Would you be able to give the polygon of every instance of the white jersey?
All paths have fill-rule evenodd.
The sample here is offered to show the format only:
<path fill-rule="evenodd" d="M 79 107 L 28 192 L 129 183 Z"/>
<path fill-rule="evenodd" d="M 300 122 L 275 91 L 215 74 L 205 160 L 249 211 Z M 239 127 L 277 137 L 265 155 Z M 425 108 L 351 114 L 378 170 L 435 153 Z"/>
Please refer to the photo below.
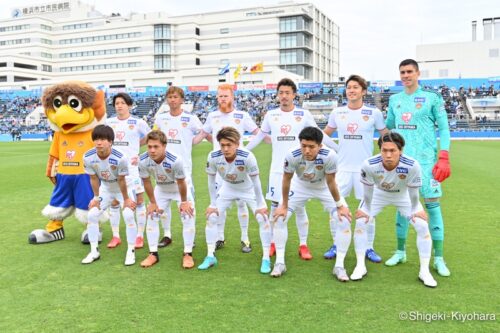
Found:
<path fill-rule="evenodd" d="M 249 177 L 259 175 L 259 170 L 258 165 L 255 157 L 252 152 L 244 149 L 237 149 L 236 158 L 231 162 L 227 162 L 221 150 L 212 151 L 208 156 L 206 171 L 208 175 L 214 175 L 219 174 L 223 181 L 221 188 L 217 193 L 222 197 L 224 197 L 224 193 L 238 194 L 241 196 L 250 193 L 254 196 L 253 183 Z"/>
<path fill-rule="evenodd" d="M 387 171 L 382 164 L 382 158 L 380 154 L 378 154 L 364 161 L 361 172 L 361 182 L 370 186 L 374 186 L 385 199 L 393 201 L 398 200 L 405 200 L 409 199 L 408 192 L 408 187 L 421 187 L 421 169 L 419 163 L 414 159 L 406 155 L 401 155 L 399 163 L 397 167 L 390 171 Z"/>
<path fill-rule="evenodd" d="M 286 155 L 284 165 L 284 172 L 289 173 L 296 173 L 292 179 L 292 186 L 300 186 L 306 188 L 317 189 L 326 188 L 326 174 L 331 174 L 337 172 L 337 157 L 334 151 L 327 148 L 321 148 L 318 153 L 315 160 L 311 161 L 306 160 L 303 156 L 300 148 L 291 151 Z"/>
<path fill-rule="evenodd" d="M 284 112 L 279 108 L 268 111 L 265 116 L 261 125 L 261 130 L 272 137 L 272 159 L 270 172 L 283 172 L 283 164 L 286 154 L 293 148 L 299 144 L 298 136 L 302 129 L 309 126 L 318 127 L 313 117 L 309 111 L 297 108 L 289 112 Z"/>
<path fill-rule="evenodd" d="M 168 150 L 177 155 L 182 157 L 184 163 L 184 167 L 187 171 L 187 175 L 191 176 L 192 168 L 192 139 L 202 130 L 202 124 L 197 116 L 184 112 L 177 116 L 174 116 L 169 112 L 157 115 L 154 124 L 154 128 L 160 130 L 166 134 L 167 138 Z"/>
<path fill-rule="evenodd" d="M 216 135 L 222 128 L 227 127 L 233 127 L 237 129 L 241 136 L 240 145 L 243 146 L 243 136 L 245 131 L 250 132 L 250 133 L 254 131 L 258 128 L 254 121 L 252 119 L 247 112 L 236 110 L 226 113 L 217 110 L 208 114 L 207 118 L 203 126 L 203 131 L 213 136 L 213 146 L 214 150 L 219 150 L 220 148 L 219 142 L 216 139 Z"/>
<path fill-rule="evenodd" d="M 102 188 L 110 192 L 121 192 L 118 183 L 118 176 L 128 176 L 128 160 L 126 156 L 116 149 L 112 148 L 109 156 L 103 160 L 98 156 L 95 147 L 84 154 L 84 168 L 86 173 L 90 175 L 95 175 L 100 179 Z"/>
<path fill-rule="evenodd" d="M 185 178 L 186 177 L 184 168 L 182 158 L 166 150 L 164 158 L 160 163 L 156 163 L 149 155 L 147 152 L 140 155 L 139 172 L 141 178 L 148 178 L 152 175 L 156 182 L 156 187 L 165 192 L 178 192 L 178 188 L 176 180 Z"/>
<path fill-rule="evenodd" d="M 131 176 L 138 176 L 137 163 L 140 150 L 140 140 L 148 134 L 151 130 L 145 121 L 130 115 L 130 117 L 121 120 L 116 117 L 108 118 L 105 123 L 113 129 L 115 135 L 115 139 L 113 145 L 118 148 L 128 157 L 130 163 L 129 166 Z"/>
<path fill-rule="evenodd" d="M 359 172 L 364 160 L 373 155 L 373 146 L 374 130 L 381 130 L 385 128 L 384 118 L 380 110 L 374 107 L 364 105 L 359 109 L 354 110 L 344 106 L 335 109 L 330 114 L 327 126 L 337 130 L 339 139 L 338 162 L 338 171 Z"/>

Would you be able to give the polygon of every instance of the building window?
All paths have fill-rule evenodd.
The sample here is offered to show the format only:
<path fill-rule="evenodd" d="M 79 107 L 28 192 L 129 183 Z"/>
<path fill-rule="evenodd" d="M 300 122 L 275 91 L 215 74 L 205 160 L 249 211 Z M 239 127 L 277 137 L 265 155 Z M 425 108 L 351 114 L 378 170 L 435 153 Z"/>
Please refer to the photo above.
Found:
<path fill-rule="evenodd" d="M 195 30 L 195 35 L 200 36 L 200 28 L 196 27 Z"/>
<path fill-rule="evenodd" d="M 200 43 L 195 43 L 195 49 L 198 51 L 200 51 Z"/>
<path fill-rule="evenodd" d="M 195 65 L 198 66 L 201 64 L 200 58 L 196 58 L 195 61 Z"/>
<path fill-rule="evenodd" d="M 227 43 L 222 43 L 224 44 L 220 44 L 220 49 L 228 49 L 229 48 L 229 44 Z"/>
<path fill-rule="evenodd" d="M 52 67 L 53 66 L 49 65 L 42 64 L 42 71 L 48 72 L 52 72 Z"/>
<path fill-rule="evenodd" d="M 169 40 L 155 40 L 154 43 L 154 50 L 155 54 L 170 54 L 171 52 L 171 45 Z"/>
<path fill-rule="evenodd" d="M 220 30 L 220 34 L 228 34 L 229 32 L 229 28 L 221 28 Z"/>
<path fill-rule="evenodd" d="M 170 39 L 171 37 L 171 26 L 166 24 L 157 24 L 159 25 L 154 25 L 154 38 L 157 39 Z"/>

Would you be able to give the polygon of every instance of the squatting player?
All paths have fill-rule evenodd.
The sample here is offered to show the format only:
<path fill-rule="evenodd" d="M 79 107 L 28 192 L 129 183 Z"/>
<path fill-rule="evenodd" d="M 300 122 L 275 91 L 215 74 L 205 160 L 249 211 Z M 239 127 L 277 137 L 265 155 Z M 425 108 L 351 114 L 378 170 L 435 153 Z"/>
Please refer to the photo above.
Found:
<path fill-rule="evenodd" d="M 112 128 L 106 125 L 97 125 L 92 132 L 92 137 L 95 147 L 84 154 L 84 164 L 85 172 L 90 175 L 91 186 L 95 197 L 90 201 L 89 206 L 87 230 L 88 237 L 91 249 L 90 253 L 82 260 L 82 264 L 89 264 L 100 258 L 100 254 L 98 249 L 99 227 L 99 219 L 102 214 L 107 208 L 112 207 L 113 202 L 119 202 L 122 206 L 126 229 L 128 248 L 125 260 L 125 265 L 133 265 L 135 262 L 135 243 L 137 232 L 137 228 L 134 216 L 134 211 L 136 204 L 132 199 L 130 191 L 127 186 L 126 177 L 128 174 L 128 157 L 116 149 L 112 147 L 114 139 L 114 133 Z M 119 205 L 117 208 L 119 214 Z"/>
<path fill-rule="evenodd" d="M 390 97 L 387 115 L 386 124 L 389 129 L 394 129 L 404 137 L 406 143 L 405 154 L 415 159 L 420 163 L 422 170 L 422 180 L 421 195 L 424 199 L 429 217 L 429 222 L 434 252 L 434 267 L 440 276 L 449 276 L 450 272 L 447 267 L 443 258 L 444 224 L 439 199 L 442 195 L 441 183 L 450 176 L 449 152 L 450 146 L 450 135 L 447 117 L 442 97 L 435 92 L 423 89 L 418 85 L 418 79 L 420 74 L 418 64 L 415 60 L 407 59 L 400 63 L 399 67 L 401 80 L 405 90 Z M 398 246 L 396 254 L 384 263 L 390 267 L 406 261 L 405 246 L 408 228 L 408 220 L 399 213 L 396 219 Z M 440 150 L 438 155 L 437 149 L 436 124 L 439 131 L 440 141 Z"/>
<path fill-rule="evenodd" d="M 206 226 L 207 256 L 198 269 L 205 270 L 218 264 L 214 254 L 217 238 L 217 222 L 219 218 L 231 205 L 233 201 L 238 200 L 249 205 L 253 212 L 259 225 L 259 231 L 263 252 L 260 272 L 266 274 L 271 271 L 269 256 L 269 250 L 271 238 L 270 223 L 267 217 L 268 211 L 263 195 L 259 175 L 259 168 L 255 157 L 250 151 L 239 148 L 241 138 L 238 130 L 232 127 L 225 127 L 217 133 L 216 138 L 220 145 L 220 149 L 209 152 L 206 171 L 208 175 L 208 186 L 210 197 L 210 205 L 206 210 L 207 221 Z M 220 174 L 222 181 L 222 187 L 217 191 L 215 184 L 215 174 Z"/>
<path fill-rule="evenodd" d="M 405 143 L 403 137 L 397 133 L 389 132 L 379 138 L 378 143 L 381 153 L 365 160 L 362 167 L 361 176 L 361 181 L 364 185 L 364 199 L 356 214 L 356 226 L 354 234 L 355 249 L 357 260 L 357 264 L 351 276 L 351 280 L 361 280 L 367 273 L 365 262 L 365 255 L 367 244 L 367 221 L 381 212 L 383 208 L 389 205 L 396 206 L 400 215 L 410 220 L 417 233 L 417 244 L 420 260 L 419 278 L 427 287 L 436 287 L 437 283 L 432 276 L 429 270 L 432 242 L 430 238 L 426 214 L 419 200 L 419 189 L 421 185 L 421 175 L 419 163 L 414 159 L 403 154 Z"/>

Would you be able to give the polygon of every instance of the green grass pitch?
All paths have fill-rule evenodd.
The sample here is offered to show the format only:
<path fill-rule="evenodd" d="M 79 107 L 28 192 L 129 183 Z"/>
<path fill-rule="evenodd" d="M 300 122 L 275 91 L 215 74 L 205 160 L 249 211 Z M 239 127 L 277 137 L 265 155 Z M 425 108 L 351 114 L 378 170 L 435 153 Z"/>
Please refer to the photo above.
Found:
<path fill-rule="evenodd" d="M 228 215 L 226 227 L 226 247 L 218 252 L 219 266 L 206 272 L 181 269 L 182 235 L 178 214 L 173 215 L 173 245 L 160 251 L 160 263 L 149 269 L 142 269 L 138 263 L 147 256 L 147 249 L 138 250 L 136 266 L 124 267 L 125 245 L 109 251 L 105 246 L 111 236 L 109 223 L 104 225 L 104 240 L 101 246 L 101 260 L 84 267 L 79 261 L 88 253 L 88 247 L 79 243 L 83 226 L 72 217 L 65 222 L 66 240 L 35 246 L 27 244 L 30 230 L 44 227 L 46 220 L 39 214 L 50 198 L 52 185 L 44 175 L 49 143 L 41 142 L 0 143 L 1 202 L 0 219 L 2 223 L 0 254 L 0 332 L 210 332 L 214 331 L 245 332 L 500 332 L 498 321 L 460 321 L 451 317 L 452 312 L 464 314 L 483 313 L 500 315 L 499 243 L 500 227 L 499 191 L 500 177 L 500 142 L 453 142 L 451 155 L 452 177 L 444 183 L 442 205 L 445 221 L 445 257 L 452 273 L 451 277 L 443 278 L 434 273 L 439 285 L 435 290 L 427 288 L 417 281 L 418 265 L 414 230 L 410 231 L 408 243 L 408 263 L 391 268 L 378 264 L 367 263 L 369 273 L 363 281 L 341 284 L 331 274 L 333 261 L 324 260 L 321 255 L 331 244 L 327 215 L 316 201 L 307 204 L 310 223 L 309 245 L 314 259 L 308 262 L 300 260 L 297 255 L 298 239 L 294 221 L 290 222 L 287 249 L 287 274 L 278 280 L 259 273 L 261 253 L 257 222 L 251 217 L 250 236 L 254 251 L 248 255 L 240 252 L 239 229 L 234 207 Z M 206 254 L 203 213 L 209 202 L 204 167 L 210 144 L 204 143 L 194 148 L 194 181 L 196 189 L 197 221 L 195 260 L 198 265 Z M 386 260 L 395 248 L 394 208 L 389 208 L 378 217 L 375 247 Z M 255 150 L 261 169 L 263 187 L 267 186 L 271 152 L 270 146 L 262 144 Z M 400 318 L 406 316 L 415 316 L 445 313 L 448 317 L 430 322 Z M 349 274 L 355 266 L 353 242 L 345 262 Z M 356 207 L 355 199 L 349 198 L 350 207 Z M 123 222 L 120 230 L 125 238 Z"/>

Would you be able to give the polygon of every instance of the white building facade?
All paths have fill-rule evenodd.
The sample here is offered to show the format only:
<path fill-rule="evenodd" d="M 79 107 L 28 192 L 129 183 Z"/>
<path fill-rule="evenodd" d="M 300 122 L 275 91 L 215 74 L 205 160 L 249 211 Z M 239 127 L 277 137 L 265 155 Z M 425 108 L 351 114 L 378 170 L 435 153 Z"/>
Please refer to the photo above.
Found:
<path fill-rule="evenodd" d="M 339 28 L 332 20 L 313 5 L 306 3 L 287 3 L 271 6 L 179 16 L 170 16 L 164 12 L 148 13 L 133 13 L 125 17 L 119 14 L 103 15 L 91 6 L 77 0 L 69 0 L 25 7 L 13 8 L 9 19 L 0 20 L 0 88 L 7 88 L 44 86 L 65 80 L 76 79 L 110 88 L 176 85 L 216 85 L 222 82 L 242 84 L 258 84 L 275 83 L 286 76 L 296 80 L 328 82 L 339 80 Z M 238 69 L 240 75 L 233 74 Z"/>

